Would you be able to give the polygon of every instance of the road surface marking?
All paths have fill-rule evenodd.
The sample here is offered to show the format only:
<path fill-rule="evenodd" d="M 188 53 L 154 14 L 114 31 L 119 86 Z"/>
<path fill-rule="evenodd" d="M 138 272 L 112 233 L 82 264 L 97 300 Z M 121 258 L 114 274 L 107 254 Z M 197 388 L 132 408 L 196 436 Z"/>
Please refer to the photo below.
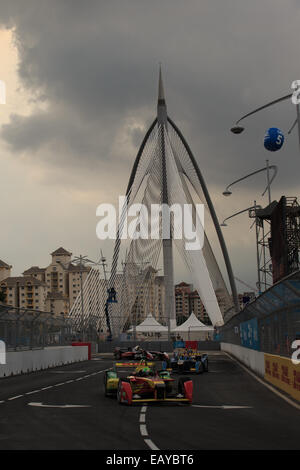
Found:
<path fill-rule="evenodd" d="M 5 402 L 3 399 L 1 402 L 0 400 L 0 404 L 2 403 L 6 403 Z"/>
<path fill-rule="evenodd" d="M 43 391 L 54 387 L 58 387 L 69 383 L 77 381 L 82 380 L 85 378 L 91 377 L 93 375 L 99 374 L 112 369 L 111 367 L 103 370 L 101 370 L 92 374 L 77 378 L 78 379 L 74 379 L 61 383 L 55 384 L 50 386 L 44 387 L 40 389 L 27 392 L 23 395 L 19 395 L 15 397 L 12 397 L 6 400 L 10 401 L 16 399 L 25 395 L 29 395 Z M 0 401 L 0 403 L 4 403 L 4 401 Z M 80 372 L 86 372 L 84 371 L 77 371 Z M 61 371 L 57 371 L 55 372 L 59 372 Z"/>
<path fill-rule="evenodd" d="M 248 406 L 232 405 L 192 405 L 192 407 L 206 408 L 219 409 L 246 409 L 253 408 L 252 406 Z"/>
<path fill-rule="evenodd" d="M 225 351 L 222 351 L 234 362 L 235 362 L 249 374 L 259 382 L 275 394 L 277 395 L 295 408 L 299 410 L 300 410 L 300 406 L 284 395 L 272 386 L 261 379 L 254 373 L 251 371 L 245 366 L 231 356 Z"/>
<path fill-rule="evenodd" d="M 28 406 L 40 407 L 53 408 L 84 408 L 91 407 L 91 405 L 67 405 L 69 404 L 63 405 L 52 405 L 44 404 L 40 402 L 32 402 L 28 403 Z"/>
<path fill-rule="evenodd" d="M 23 393 L 22 395 L 18 395 L 7 399 L 9 400 L 9 401 L 17 399 L 24 396 Z"/>
<path fill-rule="evenodd" d="M 143 405 L 140 412 L 139 421 L 141 423 L 145 423 L 146 421 L 146 417 L 147 405 Z M 151 439 L 147 438 L 148 439 L 144 439 L 145 444 L 152 450 L 159 450 L 159 448 L 155 445 Z M 148 436 L 148 432 L 147 429 L 146 424 L 140 424 L 140 432 L 142 436 Z"/>
<path fill-rule="evenodd" d="M 148 439 L 144 439 L 144 442 L 149 446 L 151 450 L 160 450 L 153 442 L 152 440 Z"/>
<path fill-rule="evenodd" d="M 148 436 L 148 434 L 147 429 L 145 424 L 141 424 L 143 425 L 140 425 L 140 431 L 142 436 Z"/>

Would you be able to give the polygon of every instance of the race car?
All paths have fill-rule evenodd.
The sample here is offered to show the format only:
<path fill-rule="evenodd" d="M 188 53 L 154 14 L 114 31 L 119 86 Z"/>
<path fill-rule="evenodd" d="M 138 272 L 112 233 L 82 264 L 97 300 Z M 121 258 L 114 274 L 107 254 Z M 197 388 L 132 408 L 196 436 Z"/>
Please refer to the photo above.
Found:
<path fill-rule="evenodd" d="M 149 360 L 153 360 L 153 357 L 151 353 L 141 348 L 138 345 L 133 348 L 129 347 L 130 348 L 122 348 L 116 347 L 114 351 L 114 355 L 115 359 L 126 359 L 133 360 L 131 359 L 138 360 L 145 359 Z"/>
<path fill-rule="evenodd" d="M 104 378 L 104 391 L 106 396 L 111 395 L 115 395 L 120 404 L 126 404 L 130 405 L 134 403 L 153 402 L 173 402 L 192 403 L 193 395 L 193 383 L 191 379 L 187 377 L 183 377 L 179 378 L 176 390 L 175 379 L 171 377 L 170 372 L 166 370 L 155 371 L 153 368 L 149 367 L 149 363 L 142 361 L 136 366 L 134 371 L 129 375 L 123 377 L 119 376 L 117 371 L 106 371 Z"/>
<path fill-rule="evenodd" d="M 186 373 L 186 372 L 191 373 L 195 373 L 200 374 L 204 372 L 208 372 L 208 356 L 206 353 L 202 353 L 198 351 L 190 350 L 175 350 L 173 356 L 170 361 L 170 367 L 173 372 Z"/>
<path fill-rule="evenodd" d="M 167 361 L 165 362 L 169 363 L 169 354 L 165 352 L 159 351 L 152 351 L 152 350 L 148 352 L 152 355 L 154 361 L 155 360 L 162 361 Z"/>

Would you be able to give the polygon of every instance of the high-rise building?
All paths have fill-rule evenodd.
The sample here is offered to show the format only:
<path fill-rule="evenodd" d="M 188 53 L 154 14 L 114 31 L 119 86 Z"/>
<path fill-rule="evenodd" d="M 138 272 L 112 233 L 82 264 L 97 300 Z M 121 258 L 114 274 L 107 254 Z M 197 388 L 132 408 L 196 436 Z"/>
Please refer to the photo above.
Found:
<path fill-rule="evenodd" d="M 192 292 L 193 288 L 192 284 L 188 284 L 184 282 L 175 285 L 175 297 L 176 315 L 176 319 L 179 324 L 183 323 L 188 317 L 191 311 L 190 306 L 190 296 Z"/>

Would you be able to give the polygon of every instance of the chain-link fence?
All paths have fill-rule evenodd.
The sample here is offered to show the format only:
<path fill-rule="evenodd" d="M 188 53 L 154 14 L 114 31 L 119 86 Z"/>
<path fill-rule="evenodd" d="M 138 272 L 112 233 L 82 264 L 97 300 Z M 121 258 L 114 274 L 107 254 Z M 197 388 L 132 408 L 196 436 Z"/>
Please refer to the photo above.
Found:
<path fill-rule="evenodd" d="M 230 343 L 273 354 L 290 357 L 294 351 L 291 346 L 295 339 L 300 339 L 300 270 L 290 275 L 271 287 L 261 295 L 245 307 L 241 312 L 230 319 L 220 330 L 220 340 L 227 343 Z"/>
<path fill-rule="evenodd" d="M 47 312 L 17 308 L 13 308 L 5 305 L 0 305 L 0 340 L 5 342 L 7 350 L 29 349 L 36 348 L 42 348 L 46 346 L 53 346 L 70 344 L 72 341 L 77 340 L 78 334 L 74 331 L 71 320 L 62 315 L 59 317 Z"/>

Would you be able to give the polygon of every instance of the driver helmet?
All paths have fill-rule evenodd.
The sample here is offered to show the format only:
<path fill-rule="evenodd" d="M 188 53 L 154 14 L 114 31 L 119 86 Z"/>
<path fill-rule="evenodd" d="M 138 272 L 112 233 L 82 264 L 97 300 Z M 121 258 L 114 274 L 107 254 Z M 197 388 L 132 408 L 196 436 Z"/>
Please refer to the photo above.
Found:
<path fill-rule="evenodd" d="M 144 367 L 142 370 L 143 375 L 147 376 L 150 375 L 151 371 L 150 367 Z"/>

